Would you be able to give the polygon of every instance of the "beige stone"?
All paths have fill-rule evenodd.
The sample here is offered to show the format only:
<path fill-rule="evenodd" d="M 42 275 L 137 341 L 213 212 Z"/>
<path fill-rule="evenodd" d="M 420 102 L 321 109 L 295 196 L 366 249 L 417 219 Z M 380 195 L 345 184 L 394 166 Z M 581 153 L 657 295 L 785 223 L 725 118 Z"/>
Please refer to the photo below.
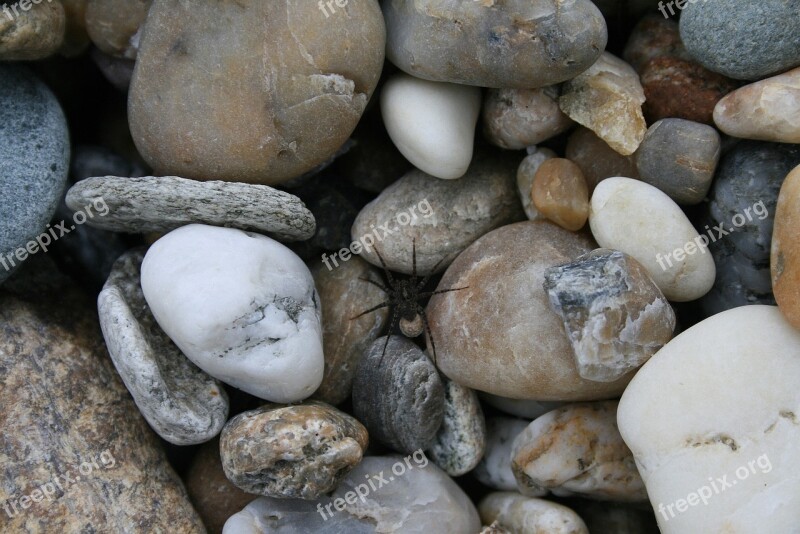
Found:
<path fill-rule="evenodd" d="M 491 143 L 506 149 L 522 149 L 536 145 L 569 129 L 574 122 L 560 110 L 557 100 L 560 92 L 559 86 L 549 86 L 537 89 L 495 89 L 488 91 L 483 108 L 482 117 L 484 134 Z"/>
<path fill-rule="evenodd" d="M 141 28 L 153 0 L 89 0 L 86 11 L 86 28 L 92 41 L 101 51 L 118 58 L 135 59 L 137 55 Z"/>
<path fill-rule="evenodd" d="M 589 534 L 587 527 L 581 518 L 572 510 L 560 504 L 541 499 L 526 497 L 514 492 L 496 492 L 488 495 L 481 501 L 478 508 L 481 519 L 484 523 L 491 523 L 497 521 L 512 533 L 533 534 Z"/>
<path fill-rule="evenodd" d="M 577 231 L 585 225 L 589 214 L 589 193 L 587 184 L 579 167 L 571 161 L 561 158 L 555 158 L 546 161 L 540 166 L 535 175 L 531 193 L 533 204 L 542 215 L 566 229 L 572 231 Z"/>
<path fill-rule="evenodd" d="M 778 200 L 771 248 L 771 265 L 773 289 L 776 300 L 781 311 L 791 324 L 796 328 L 800 329 L 800 230 L 800 166 L 797 166 L 787 177 L 783 183 Z"/>
<path fill-rule="evenodd" d="M 0 5 L 0 61 L 19 60 L 37 60 L 46 58 L 56 53 L 62 45 L 65 33 L 66 19 L 63 6 L 58 2 L 43 2 L 37 5 L 28 4 L 29 10 L 24 10 L 17 2 L 10 5 Z"/>

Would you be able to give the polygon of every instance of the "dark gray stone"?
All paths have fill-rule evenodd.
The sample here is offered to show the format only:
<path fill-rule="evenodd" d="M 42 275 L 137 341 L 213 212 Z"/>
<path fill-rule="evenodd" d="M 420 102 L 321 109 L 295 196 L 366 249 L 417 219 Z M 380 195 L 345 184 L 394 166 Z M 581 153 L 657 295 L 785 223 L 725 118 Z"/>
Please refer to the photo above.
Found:
<path fill-rule="evenodd" d="M 787 70 L 800 64 L 800 0 L 714 0 L 687 3 L 680 17 L 680 31 L 682 40 L 690 54 L 705 67 L 734 79 L 753 80 L 764 78 Z"/>
<path fill-rule="evenodd" d="M 445 402 L 444 418 L 433 445 L 427 453 L 432 461 L 449 475 L 454 477 L 463 475 L 474 468 L 484 455 L 486 444 L 486 428 L 484 416 L 476 392 L 444 378 Z"/>
<path fill-rule="evenodd" d="M 45 230 L 56 209 L 66 183 L 69 166 L 70 148 L 66 120 L 57 100 L 47 87 L 25 68 L 6 64 L 0 64 L 0 215 L 0 284 L 20 265 L 20 257 L 8 255 L 24 247 Z"/>
<path fill-rule="evenodd" d="M 411 453 L 419 449 L 427 449 L 432 445 L 443 420 L 445 400 L 444 387 L 436 368 L 420 348 L 405 337 L 391 336 L 384 356 L 385 337 L 378 338 L 367 350 L 359 363 L 353 385 L 353 408 L 355 417 L 364 424 L 372 437 L 401 453 Z"/>

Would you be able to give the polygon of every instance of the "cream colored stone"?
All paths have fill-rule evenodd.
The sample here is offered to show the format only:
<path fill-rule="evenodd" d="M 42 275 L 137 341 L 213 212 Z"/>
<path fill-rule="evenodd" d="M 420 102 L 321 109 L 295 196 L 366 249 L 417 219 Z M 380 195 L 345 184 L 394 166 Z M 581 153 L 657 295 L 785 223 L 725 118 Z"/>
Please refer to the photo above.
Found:
<path fill-rule="evenodd" d="M 480 503 L 478 509 L 482 521 L 487 524 L 497 521 L 513 533 L 532 534 L 589 534 L 587 527 L 581 518 L 572 510 L 564 506 L 541 499 L 527 497 L 511 492 L 496 492 L 488 495 Z"/>

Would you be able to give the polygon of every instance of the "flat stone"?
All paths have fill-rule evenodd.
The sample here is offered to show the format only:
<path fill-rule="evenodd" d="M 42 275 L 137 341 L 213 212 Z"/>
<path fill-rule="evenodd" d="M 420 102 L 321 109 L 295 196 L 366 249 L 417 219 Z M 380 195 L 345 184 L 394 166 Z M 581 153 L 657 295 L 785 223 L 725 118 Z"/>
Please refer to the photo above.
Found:
<path fill-rule="evenodd" d="M 642 368 L 625 391 L 618 408 L 619 430 L 635 457 L 661 531 L 665 534 L 683 534 L 689 532 L 790 532 L 796 527 L 800 493 L 795 474 L 800 464 L 800 452 L 796 446 L 800 436 L 796 413 L 800 400 L 800 333 L 787 323 L 777 308 L 769 306 L 744 306 L 717 314 L 688 329 L 671 341 Z M 747 392 L 747 402 L 741 403 L 742 392 Z"/>
<path fill-rule="evenodd" d="M 228 479 L 244 491 L 269 497 L 315 499 L 335 489 L 347 473 L 361 461 L 368 442 L 367 430 L 353 417 L 322 402 L 310 401 L 302 405 L 289 406 L 269 405 L 237 415 L 226 424 L 220 438 L 220 450 L 222 465 Z"/>
<path fill-rule="evenodd" d="M 445 388 L 433 364 L 418 346 L 406 338 L 392 335 L 387 346 L 385 337 L 379 338 L 370 345 L 359 362 L 353 384 L 353 412 L 356 418 L 364 424 L 372 437 L 399 452 L 408 453 L 421 449 L 428 449 L 433 445 L 444 418 L 445 402 Z"/>
<path fill-rule="evenodd" d="M 536 145 L 566 131 L 573 125 L 573 121 L 562 112 L 558 105 L 559 86 L 548 86 L 536 89 L 492 89 L 488 91 L 483 106 L 482 117 L 484 136 L 493 144 L 505 149 L 522 149 Z"/>
<path fill-rule="evenodd" d="M 383 87 L 381 95 L 381 108 L 385 126 L 392 140 L 402 154 L 417 168 L 431 175 L 444 179 L 458 179 L 466 173 L 472 159 L 475 131 L 481 104 L 481 93 L 478 88 L 461 85 L 428 81 L 403 74 L 397 74 L 388 80 Z"/>
<path fill-rule="evenodd" d="M 800 67 L 786 73 L 763 80 L 734 91 L 718 102 L 714 110 L 714 123 L 725 133 L 735 137 L 785 143 L 800 143 Z"/>
<path fill-rule="evenodd" d="M 719 0 L 713 3 L 703 2 L 688 3 L 680 15 L 680 31 L 682 40 L 690 54 L 706 68 L 735 79 L 754 80 L 777 74 L 800 65 L 800 56 L 796 53 L 800 47 L 800 20 L 797 16 L 797 5 L 783 0 L 766 0 L 759 2 L 751 2 L 747 0 Z"/>
<path fill-rule="evenodd" d="M 158 324 L 193 363 L 215 378 L 258 397 L 274 402 L 297 402 L 310 396 L 320 384 L 324 368 L 320 304 L 312 276 L 301 259 L 284 246 L 267 237 L 238 230 L 199 225 L 189 225 L 167 234 L 150 247 L 142 265 L 141 283 L 144 295 Z"/>
<path fill-rule="evenodd" d="M 606 51 L 589 69 L 564 84 L 559 104 L 563 112 L 572 119 L 593 131 L 613 149 L 623 155 L 630 155 L 634 153 L 644 137 L 647 128 L 642 111 L 642 105 L 645 101 L 645 96 L 637 73 L 631 66 Z"/>
<path fill-rule="evenodd" d="M 594 248 L 594 242 L 585 235 L 569 232 L 548 221 L 527 221 L 499 228 L 477 240 L 454 261 L 439 283 L 438 289 L 463 287 L 467 289 L 432 296 L 426 311 L 435 343 L 439 369 L 448 378 L 466 387 L 506 397 L 546 401 L 592 400 L 612 397 L 623 389 L 629 377 L 612 383 L 602 383 L 585 380 L 578 373 L 571 346 L 561 320 L 551 309 L 543 286 L 545 269 L 572 260 Z"/>
<path fill-rule="evenodd" d="M 671 301 L 682 302 L 696 300 L 708 292 L 714 283 L 716 271 L 713 259 L 707 252 L 708 237 L 704 242 L 680 207 L 667 195 L 655 187 L 640 181 L 627 178 L 609 178 L 600 183 L 592 196 L 591 205 L 590 224 L 594 237 L 602 247 L 621 251 L 631 256 L 641 263 L 666 297 Z"/>
<path fill-rule="evenodd" d="M 545 273 L 544 287 L 548 294 L 552 308 L 562 319 L 573 349 L 578 371 L 583 378 L 606 382 L 619 379 L 632 370 L 637 369 L 671 339 L 676 325 L 676 318 L 672 307 L 641 264 L 623 252 L 599 249 L 570 263 L 548 269 Z"/>
<path fill-rule="evenodd" d="M 301 200 L 293 195 L 267 186 L 216 181 L 202 182 L 176 177 L 146 177 L 134 178 L 106 176 L 86 179 L 72 186 L 67 195 L 67 205 L 77 211 L 87 204 L 103 200 L 111 211 L 103 217 L 93 217 L 86 222 L 90 225 L 115 232 L 142 233 L 154 232 L 165 233 L 185 225 L 195 223 L 239 228 L 269 234 L 275 238 L 286 241 L 298 241 L 307 239 L 314 235 L 315 227 L 314 217 Z"/>
<path fill-rule="evenodd" d="M 428 455 L 432 461 L 449 475 L 455 477 L 463 475 L 475 468 L 483 456 L 486 444 L 486 430 L 484 417 L 477 394 L 472 390 L 445 379 L 444 384 L 444 393 L 445 397 L 443 421 L 433 444 L 428 451 Z"/>
<path fill-rule="evenodd" d="M 589 214 L 589 190 L 580 168 L 571 161 L 561 158 L 553 158 L 545 161 L 540 165 L 534 178 L 531 194 L 533 203 L 539 213 L 567 230 L 574 231 L 580 230 L 587 222 Z"/>
<path fill-rule="evenodd" d="M 557 157 L 556 153 L 551 150 L 546 148 L 530 147 L 527 155 L 520 164 L 517 173 L 517 186 L 520 198 L 522 202 L 523 208 L 529 220 L 543 219 L 534 205 L 532 197 L 532 191 L 533 183 L 536 173 L 543 162 L 549 159 Z"/>
<path fill-rule="evenodd" d="M 524 495 L 539 496 L 544 488 L 559 496 L 569 496 L 578 495 L 594 499 L 628 502 L 646 501 L 647 496 L 631 452 L 625 444 L 617 428 L 617 401 L 607 401 L 595 403 L 571 404 L 555 410 L 538 418 L 515 438 L 512 451 L 511 467 L 516 478 L 519 490 Z"/>
<path fill-rule="evenodd" d="M 721 154 L 721 138 L 717 131 L 712 127 L 699 123 L 676 118 L 662 119 L 650 126 L 645 137 L 636 154 L 636 162 L 641 180 L 658 188 L 680 205 L 696 205 L 704 200 L 711 186 Z"/>
<path fill-rule="evenodd" d="M 165 440 L 176 445 L 192 445 L 210 440 L 220 432 L 228 417 L 229 408 L 228 397 L 221 384 L 196 367 L 175 345 L 157 324 L 145 300 L 140 283 L 141 265 L 145 253 L 141 248 L 125 254 L 115 263 L 109 278 L 98 298 L 98 312 L 101 326 L 111 359 L 142 414 L 154 430 Z"/>
<path fill-rule="evenodd" d="M 0 165 L 0 260 L 0 284 L 10 275 L 29 254 L 24 248 L 45 230 L 55 212 L 65 186 L 69 167 L 70 149 L 69 133 L 64 115 L 56 98 L 44 84 L 23 67 L 0 64 Z M 38 249 L 42 250 L 38 243 L 34 243 Z"/>
<path fill-rule="evenodd" d="M 388 298 L 380 288 L 362 279 L 367 278 L 379 283 L 384 283 L 377 269 L 359 257 L 354 257 L 337 268 L 329 269 L 320 263 L 312 271 L 322 307 L 323 345 L 325 365 L 322 383 L 315 393 L 314 398 L 336 405 L 350 398 L 357 365 L 364 352 L 380 334 L 386 326 L 388 318 L 388 308 L 379 309 L 356 319 L 359 314 Z"/>
<path fill-rule="evenodd" d="M 152 4 L 152 0 L 93 0 L 88 2 L 85 17 L 86 29 L 93 43 L 102 51 L 115 57 L 133 60 L 137 57 L 139 42 L 141 38 L 141 28 Z"/>
<path fill-rule="evenodd" d="M 283 499 L 259 498 L 229 519 L 222 534 L 269 534 L 275 532 L 290 534 L 306 534 L 311 532 L 322 534 L 373 534 L 377 532 L 392 534 L 445 532 L 455 534 L 474 534 L 482 527 L 475 506 L 456 483 L 418 451 L 412 456 L 377 456 L 365 458 L 342 482 L 330 497 L 314 501 Z M 386 482 L 381 485 L 381 476 Z"/>
<path fill-rule="evenodd" d="M 331 13 L 310 2 L 244 0 L 224 4 L 190 3 L 175 4 L 172 0 L 154 0 L 142 32 L 137 62 L 130 90 L 128 110 L 131 133 L 140 154 L 157 173 L 194 179 L 257 183 L 272 185 L 295 178 L 329 160 L 347 140 L 359 120 L 377 84 L 384 63 L 385 25 L 377 2 L 351 2 Z"/>
<path fill-rule="evenodd" d="M 588 534 L 589 532 L 583 520 L 573 511 L 565 506 L 541 499 L 526 497 L 514 492 L 495 492 L 488 495 L 482 499 L 479 505 L 480 516 L 484 523 L 489 523 L 497 521 L 511 531 L 516 532 L 558 534 Z"/>
<path fill-rule="evenodd" d="M 478 2 L 458 2 L 444 5 L 437 1 L 390 0 L 382 5 L 387 27 L 387 58 L 402 70 L 419 78 L 484 87 L 503 88 L 537 88 L 569 80 L 589 68 L 604 49 L 607 41 L 607 28 L 600 11 L 588 0 L 570 0 L 563 2 L 548 0 L 500 2 L 493 0 Z"/>
<path fill-rule="evenodd" d="M 495 415 L 486 418 L 486 442 L 484 455 L 472 473 L 475 478 L 484 485 L 496 490 L 505 491 L 517 491 L 516 479 L 511 468 L 511 456 L 514 440 L 529 424 L 531 420 L 527 420 Z M 541 495 L 548 493 L 543 490 Z"/>
<path fill-rule="evenodd" d="M 374 265 L 382 267 L 374 248 L 380 252 L 390 270 L 406 274 L 413 273 L 413 247 L 416 246 L 417 273 L 421 275 L 431 274 L 433 268 L 439 263 L 437 272 L 441 272 L 465 249 L 478 238 L 495 228 L 525 218 L 515 189 L 514 178 L 519 159 L 512 155 L 493 153 L 476 158 L 465 176 L 457 180 L 441 180 L 414 169 L 386 189 L 360 212 L 352 228 L 352 241 L 364 243 L 371 239 L 376 245 L 363 248 L 362 257 Z"/>
<path fill-rule="evenodd" d="M 60 48 L 64 40 L 66 20 L 64 7 L 58 1 L 54 3 L 50 0 L 46 3 L 40 0 L 33 5 L 28 2 L 26 11 L 19 2 L 3 5 L 4 10 L 0 14 L 0 61 L 27 60 L 39 60 L 54 55 Z"/>
<path fill-rule="evenodd" d="M 782 313 L 793 326 L 800 329 L 800 235 L 797 230 L 800 225 L 800 165 L 788 175 L 783 183 L 778 200 L 776 212 L 771 254 L 771 270 L 775 297 Z"/>
<path fill-rule="evenodd" d="M 591 193 L 602 180 L 612 177 L 625 177 L 637 179 L 639 175 L 634 155 L 624 156 L 613 149 L 588 128 L 578 127 L 569 137 L 565 153 L 565 157 L 577 165 L 581 170 Z"/>

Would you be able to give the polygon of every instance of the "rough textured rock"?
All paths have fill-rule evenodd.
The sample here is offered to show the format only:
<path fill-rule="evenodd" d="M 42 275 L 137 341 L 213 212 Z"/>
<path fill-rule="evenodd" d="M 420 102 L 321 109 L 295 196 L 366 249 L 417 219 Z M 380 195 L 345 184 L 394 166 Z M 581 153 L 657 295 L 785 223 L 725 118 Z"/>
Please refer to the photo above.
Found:
<path fill-rule="evenodd" d="M 55 97 L 44 84 L 22 67 L 0 64 L 0 157 L 0 260 L 0 284 L 35 249 L 42 250 L 38 243 L 27 249 L 28 244 L 43 232 L 55 211 L 67 179 L 70 153 L 68 130 L 64 115 Z"/>
<path fill-rule="evenodd" d="M 644 137 L 647 127 L 642 111 L 642 105 L 646 100 L 638 75 L 631 66 L 605 51 L 594 65 L 578 76 L 564 84 L 559 104 L 563 112 L 572 119 L 593 131 L 616 151 L 623 155 L 630 155 L 634 153 Z"/>
<path fill-rule="evenodd" d="M 800 21 L 796 1 L 766 0 L 759 2 L 750 2 L 746 0 L 719 0 L 715 2 L 689 2 L 682 12 L 680 20 L 680 32 L 682 40 L 690 54 L 708 69 L 736 79 L 747 80 L 763 78 L 800 65 L 800 56 L 796 53 L 800 47 Z"/>
<path fill-rule="evenodd" d="M 438 288 L 468 287 L 463 290 L 433 296 L 426 310 L 436 345 L 438 367 L 448 378 L 470 388 L 512 398 L 539 400 L 592 400 L 612 397 L 624 389 L 627 378 L 611 383 L 592 382 L 581 378 L 575 365 L 571 347 L 560 318 L 550 310 L 547 295 L 543 287 L 544 273 L 547 268 L 570 261 L 594 248 L 594 243 L 586 236 L 572 233 L 546 221 L 529 221 L 502 227 L 482 237 L 459 256 L 442 278 Z"/>
<path fill-rule="evenodd" d="M 583 378 L 605 382 L 615 380 L 640 367 L 672 337 L 676 324 L 675 314 L 671 306 L 640 263 L 623 252 L 599 249 L 570 263 L 548 269 L 545 273 L 544 287 L 548 294 L 553 310 L 561 316 L 575 355 L 578 371 Z"/>
<path fill-rule="evenodd" d="M 169 465 L 157 439 L 142 418 L 107 356 L 92 306 L 70 282 L 51 267 L 46 257 L 34 259 L 25 271 L 4 285 L 0 298 L 0 398 L 4 416 L 0 425 L 0 463 L 3 467 L 0 500 L 5 507 L 2 529 L 6 532 L 167 532 L 204 533 L 204 528 L 188 500 L 181 482 Z"/>
<path fill-rule="evenodd" d="M 452 479 L 421 455 L 404 457 L 396 456 L 367 457 L 346 477 L 330 498 L 323 498 L 316 502 L 259 498 L 226 523 L 224 534 L 266 534 L 274 532 L 293 534 L 319 533 L 324 534 L 372 534 L 378 532 L 390 534 L 425 534 L 444 531 L 450 534 L 474 534 L 482 527 L 475 508 L 467 496 Z"/>
<path fill-rule="evenodd" d="M 400 336 L 391 336 L 387 346 L 385 337 L 379 338 L 368 347 L 358 365 L 353 385 L 353 413 L 358 420 L 364 423 L 373 438 L 391 447 L 399 452 L 410 453 L 416 450 L 431 448 L 443 421 L 445 406 L 445 388 L 432 362 L 412 341 Z"/>
<path fill-rule="evenodd" d="M 287 241 L 304 240 L 314 235 L 315 227 L 314 217 L 301 200 L 294 195 L 262 185 L 220 182 L 200 182 L 177 177 L 147 177 L 135 178 L 106 176 L 89 178 L 74 185 L 67 194 L 67 205 L 75 211 L 101 198 L 111 211 L 106 215 L 88 220 L 88 224 L 111 231 L 132 233 L 167 232 L 188 224 L 196 223 L 232 227 L 270 234 L 274 238 Z"/>
<path fill-rule="evenodd" d="M 672 118 L 659 121 L 650 126 L 645 137 L 636 154 L 636 162 L 641 180 L 658 188 L 667 194 L 679 204 L 692 205 L 702 202 L 710 189 L 721 154 L 721 139 L 719 134 L 713 127 L 682 119 Z"/>
<path fill-rule="evenodd" d="M 567 230 L 574 231 L 580 230 L 587 222 L 589 214 L 589 190 L 580 168 L 571 161 L 561 158 L 552 158 L 542 163 L 537 170 L 532 186 L 531 195 L 533 203 L 539 213 Z"/>
<path fill-rule="evenodd" d="M 194 457 L 185 478 L 186 488 L 190 498 L 207 529 L 210 534 L 220 534 L 227 519 L 254 500 L 257 496 L 242 491 L 227 479 L 222 466 L 220 457 L 219 440 L 215 439 L 203 445 Z"/>
<path fill-rule="evenodd" d="M 589 532 L 583 520 L 572 510 L 562 505 L 540 499 L 527 497 L 511 492 L 496 492 L 488 495 L 479 503 L 479 510 L 480 516 L 484 523 L 499 522 L 512 532 L 527 533 L 570 534 L 588 534 Z"/>
<path fill-rule="evenodd" d="M 800 143 L 800 67 L 786 73 L 763 80 L 734 91 L 718 102 L 714 110 L 714 123 L 725 133 L 735 137 L 787 143 Z"/>
<path fill-rule="evenodd" d="M 441 3 L 433 0 L 390 0 L 382 4 L 388 35 L 387 55 L 389 60 L 407 73 L 423 79 L 497 88 L 536 88 L 554 84 L 573 78 L 591 66 L 606 46 L 607 28 L 601 13 L 591 2 L 584 0 L 570 0 L 559 2 L 548 0 L 498 2 L 494 1 Z"/>
<path fill-rule="evenodd" d="M 10 5 L 4 3 L 0 12 L 0 61 L 19 60 L 38 60 L 46 58 L 56 53 L 63 43 L 65 32 L 66 20 L 64 8 L 60 2 L 44 1 L 40 0 L 33 5 L 29 2 L 15 2 Z M 27 10 L 23 9 L 23 4 L 27 5 Z"/>
<path fill-rule="evenodd" d="M 663 534 L 683 534 L 689 532 L 791 532 L 797 525 L 796 511 L 800 503 L 800 489 L 796 475 L 800 457 L 796 444 L 800 436 L 796 408 L 800 403 L 800 333 L 789 325 L 774 306 L 744 306 L 709 317 L 673 339 L 641 369 L 626 390 L 619 404 L 618 421 L 622 436 L 634 455 Z M 742 391 L 747 392 L 748 402 L 741 403 Z"/>
<path fill-rule="evenodd" d="M 324 364 L 322 343 L 320 302 L 311 274 L 301 259 L 284 246 L 266 237 L 238 230 L 190 224 L 167 234 L 150 247 L 142 265 L 141 283 L 144 295 L 157 322 L 190 360 L 210 375 L 255 396 L 275 402 L 297 402 L 310 396 L 321 383 Z"/>
<path fill-rule="evenodd" d="M 353 381 L 358 363 L 367 347 L 378 337 L 387 323 L 388 309 L 384 308 L 355 319 L 355 317 L 386 299 L 385 292 L 362 278 L 367 278 L 383 284 L 377 269 L 358 257 L 354 257 L 337 268 L 329 269 L 320 263 L 312 271 L 322 308 L 323 345 L 325 360 L 325 368 L 322 382 L 314 397 L 334 405 L 339 404 L 351 396 Z"/>
<path fill-rule="evenodd" d="M 483 484 L 495 490 L 508 491 L 517 491 L 516 479 L 511 468 L 511 454 L 514 440 L 528 425 L 530 421 L 526 420 L 502 416 L 491 416 L 486 419 L 486 444 L 484 456 L 473 471 L 475 478 Z M 543 496 L 547 491 L 542 491 Z"/>
<path fill-rule="evenodd" d="M 385 27 L 376 1 L 351 1 L 332 15 L 322 12 L 316 2 L 242 0 L 235 2 L 212 3 L 192 1 L 154 0 L 144 27 L 129 99 L 130 130 L 141 154 L 158 173 L 196 179 L 276 184 L 301 175 L 329 159 L 345 142 L 359 120 L 379 78 L 384 60 Z"/>
<path fill-rule="evenodd" d="M 536 220 L 542 218 L 534 205 L 532 197 L 532 189 L 535 176 L 540 166 L 547 160 L 556 157 L 556 153 L 549 149 L 545 148 L 529 147 L 527 155 L 520 164 L 517 171 L 517 186 L 519 194 L 525 213 L 529 220 Z"/>
<path fill-rule="evenodd" d="M 367 430 L 353 417 L 324 403 L 311 401 L 303 405 L 287 406 L 269 405 L 237 415 L 226 424 L 220 438 L 220 450 L 222 465 L 228 479 L 241 489 L 247 492 L 277 498 L 315 499 L 335 489 L 347 473 L 361 461 L 368 442 Z"/>
<path fill-rule="evenodd" d="M 444 384 L 444 392 L 445 398 L 443 422 L 436 436 L 434 443 L 428 451 L 428 455 L 433 462 L 451 476 L 460 476 L 472 470 L 476 466 L 483 456 L 486 444 L 486 430 L 484 416 L 476 393 L 470 389 L 445 379 Z"/>
<path fill-rule="evenodd" d="M 141 29 L 153 0 L 89 0 L 86 11 L 86 29 L 92 41 L 101 51 L 116 57 L 130 59 L 136 59 L 141 33 Z"/>
<path fill-rule="evenodd" d="M 466 173 L 472 159 L 476 124 L 480 113 L 481 92 L 478 88 L 462 85 L 427 81 L 404 74 L 396 74 L 384 84 L 381 94 L 381 110 L 385 126 L 392 140 L 402 154 L 417 168 L 431 175 L 444 179 L 459 179 Z"/>
<path fill-rule="evenodd" d="M 439 263 L 438 271 L 443 271 L 452 260 L 478 238 L 493 229 L 525 218 L 514 185 L 514 175 L 518 161 L 514 156 L 493 154 L 477 157 L 465 176 L 457 180 L 447 181 L 437 179 L 418 170 L 413 170 L 385 190 L 359 213 L 352 230 L 353 241 L 362 241 L 366 238 L 371 237 L 390 270 L 408 274 L 413 273 L 412 246 L 416 245 L 417 273 L 427 275 Z M 362 257 L 374 265 L 382 266 L 373 246 L 365 248 Z"/>
<path fill-rule="evenodd" d="M 782 186 L 778 200 L 775 218 L 774 230 L 771 247 L 771 265 L 772 281 L 775 297 L 782 313 L 793 326 L 800 329 L 800 234 L 797 229 L 800 228 L 800 167 L 796 167 L 786 178 Z"/>
<path fill-rule="evenodd" d="M 612 177 L 627 177 L 637 179 L 639 175 L 634 155 L 624 156 L 615 151 L 592 131 L 583 127 L 579 127 L 570 135 L 565 152 L 565 157 L 577 165 L 581 170 L 591 193 L 602 180 Z"/>
<path fill-rule="evenodd" d="M 558 107 L 559 86 L 548 86 L 537 89 L 497 89 L 489 90 L 483 105 L 482 119 L 484 134 L 491 143 L 506 149 L 522 149 L 534 146 L 569 129 L 573 123 Z"/>
<path fill-rule="evenodd" d="M 511 466 L 521 493 L 533 496 L 540 495 L 543 488 L 561 496 L 579 495 L 596 499 L 628 502 L 645 501 L 647 497 L 642 480 L 637 470 L 632 453 L 625 444 L 618 430 L 616 421 L 617 401 L 606 401 L 597 403 L 571 404 L 555 410 L 538 418 L 515 438 L 512 451 Z"/>

